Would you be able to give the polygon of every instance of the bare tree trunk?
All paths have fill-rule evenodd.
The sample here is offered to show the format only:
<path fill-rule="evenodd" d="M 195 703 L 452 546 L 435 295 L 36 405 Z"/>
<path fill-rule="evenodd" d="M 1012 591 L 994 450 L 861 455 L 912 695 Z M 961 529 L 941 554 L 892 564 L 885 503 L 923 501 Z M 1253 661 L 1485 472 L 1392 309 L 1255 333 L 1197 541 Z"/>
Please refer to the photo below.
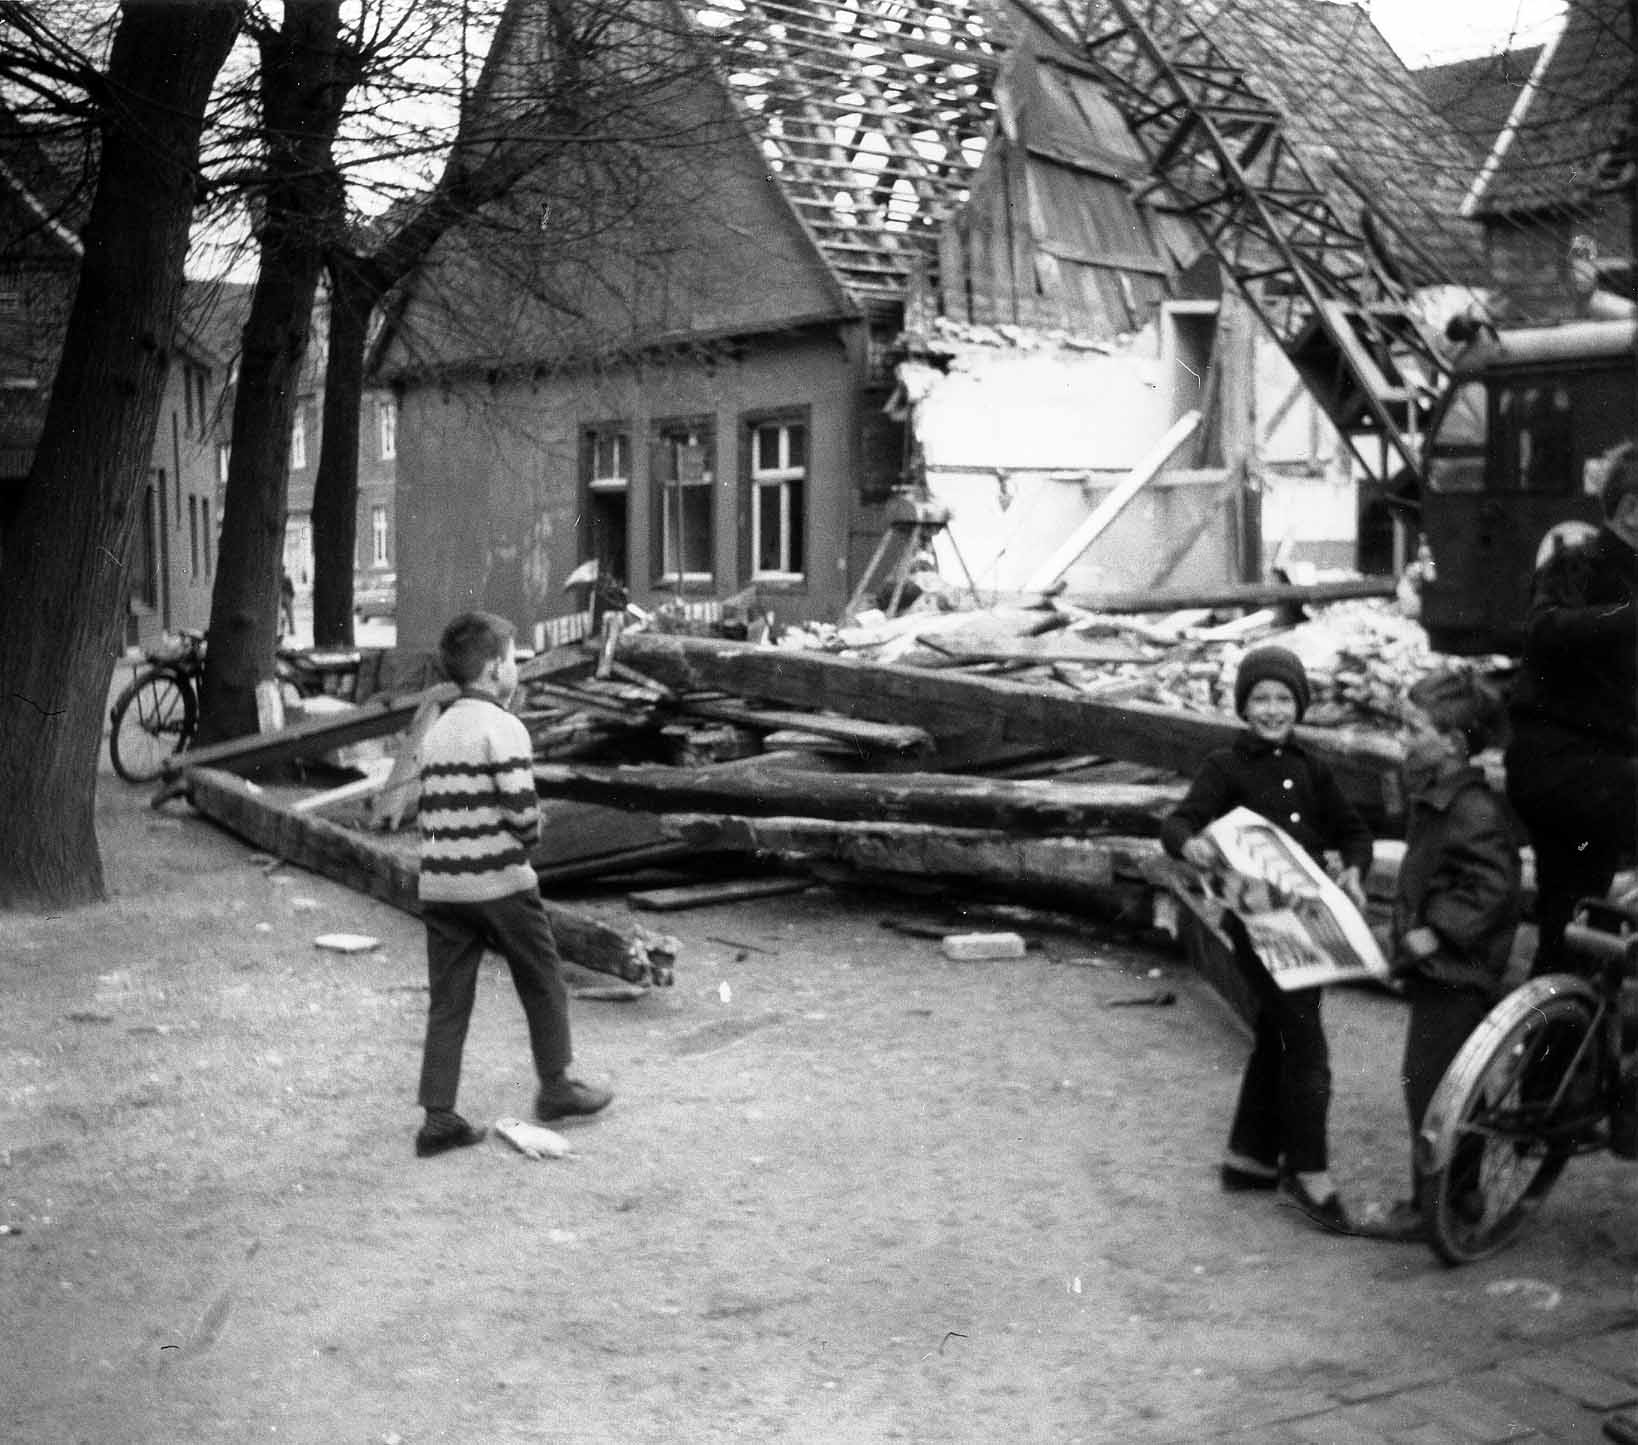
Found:
<path fill-rule="evenodd" d="M 243 336 L 218 566 L 213 590 L 199 736 L 202 745 L 257 731 L 256 684 L 272 677 L 278 618 L 280 569 L 287 503 L 291 432 L 316 289 L 327 244 L 341 225 L 342 193 L 331 153 L 343 105 L 356 76 L 356 63 L 340 43 L 340 0 L 288 0 L 279 32 L 262 38 L 261 90 L 268 178 L 261 219 L 259 271 Z"/>
<path fill-rule="evenodd" d="M 205 104 L 239 26 L 239 6 L 226 0 L 162 6 L 133 1 L 123 6 L 107 70 L 107 97 L 97 188 L 82 240 L 83 260 L 40 442 L 15 522 L 6 529 L 0 568 L 0 857 L 0 907 L 56 908 L 98 901 L 105 891 L 93 817 L 97 766 L 113 664 L 121 649 L 126 576 L 140 512 L 179 306 Z"/>
<path fill-rule="evenodd" d="M 324 386 L 322 436 L 312 512 L 314 547 L 313 639 L 315 646 L 349 647 L 352 643 L 353 576 L 357 535 L 357 475 L 364 364 L 369 318 L 384 292 L 372 266 L 349 256 L 332 255 L 330 266 L 330 327 Z"/>

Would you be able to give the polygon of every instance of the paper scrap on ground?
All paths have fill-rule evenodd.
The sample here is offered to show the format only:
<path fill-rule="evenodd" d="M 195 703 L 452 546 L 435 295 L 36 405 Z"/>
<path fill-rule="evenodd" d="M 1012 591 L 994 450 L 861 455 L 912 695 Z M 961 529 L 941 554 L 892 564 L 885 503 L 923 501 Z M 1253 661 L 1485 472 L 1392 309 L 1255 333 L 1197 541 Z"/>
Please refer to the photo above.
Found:
<path fill-rule="evenodd" d="M 1282 990 L 1389 977 L 1387 962 L 1360 911 L 1310 854 L 1274 823 L 1242 806 L 1223 816 L 1204 830 L 1223 862 L 1211 880 L 1225 908 L 1239 916 L 1264 967 Z"/>
<path fill-rule="evenodd" d="M 316 947 L 343 953 L 356 953 L 369 951 L 381 947 L 381 941 L 377 938 L 367 935 L 344 933 L 319 935 L 313 940 Z"/>
<path fill-rule="evenodd" d="M 494 1126 L 495 1133 L 520 1152 L 531 1158 L 538 1159 L 567 1157 L 572 1151 L 568 1142 L 563 1136 L 545 1127 L 512 1117 L 505 1117 L 497 1120 Z"/>

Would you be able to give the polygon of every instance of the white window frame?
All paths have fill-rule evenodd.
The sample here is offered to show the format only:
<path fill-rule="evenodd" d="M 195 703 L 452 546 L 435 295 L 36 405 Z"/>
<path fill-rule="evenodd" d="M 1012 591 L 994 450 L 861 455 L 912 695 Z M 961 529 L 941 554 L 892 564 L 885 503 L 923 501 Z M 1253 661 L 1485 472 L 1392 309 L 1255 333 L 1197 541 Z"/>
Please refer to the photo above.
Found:
<path fill-rule="evenodd" d="M 681 451 L 691 445 L 700 447 L 705 460 L 700 479 L 683 481 L 680 464 L 672 467 L 679 475 L 660 481 L 660 571 L 657 581 L 661 587 L 714 582 L 714 555 L 710 559 L 712 566 L 703 571 L 684 571 L 678 575 L 682 560 L 674 555 L 679 530 L 675 510 L 687 493 L 704 492 L 709 546 L 714 554 L 716 539 L 714 504 L 716 438 L 714 428 L 707 424 L 672 424 L 660 428 L 660 442 L 663 447 L 674 448 L 680 458 Z"/>
<path fill-rule="evenodd" d="M 803 457 L 807 457 L 811 436 L 805 420 L 766 419 L 749 422 L 750 548 L 751 578 L 755 580 L 798 582 L 805 580 L 806 571 L 792 564 L 792 507 L 802 508 L 806 506 L 808 464 L 794 465 L 790 462 L 792 431 L 799 427 L 804 433 Z M 761 566 L 764 533 L 770 524 L 765 503 L 771 496 L 778 515 L 772 518 L 780 565 L 767 570 Z M 761 434 L 770 429 L 778 432 L 776 466 L 761 467 Z M 800 487 L 801 497 L 793 499 L 793 483 Z"/>
<path fill-rule="evenodd" d="M 392 460 L 396 458 L 396 435 L 397 405 L 395 400 L 390 399 L 380 402 L 378 410 L 378 427 L 379 455 L 382 460 Z"/>
<path fill-rule="evenodd" d="M 629 491 L 631 470 L 631 449 L 629 432 L 622 427 L 591 428 L 588 434 L 590 446 L 588 489 L 595 492 Z M 612 443 L 612 456 L 605 461 L 605 443 Z"/>
<path fill-rule="evenodd" d="M 307 465 L 307 442 L 306 407 L 298 405 L 294 417 L 292 425 L 289 466 L 291 470 L 305 469 Z"/>
<path fill-rule="evenodd" d="M 386 567 L 390 560 L 388 548 L 389 533 L 388 524 L 388 509 L 383 503 L 370 507 L 372 567 Z"/>

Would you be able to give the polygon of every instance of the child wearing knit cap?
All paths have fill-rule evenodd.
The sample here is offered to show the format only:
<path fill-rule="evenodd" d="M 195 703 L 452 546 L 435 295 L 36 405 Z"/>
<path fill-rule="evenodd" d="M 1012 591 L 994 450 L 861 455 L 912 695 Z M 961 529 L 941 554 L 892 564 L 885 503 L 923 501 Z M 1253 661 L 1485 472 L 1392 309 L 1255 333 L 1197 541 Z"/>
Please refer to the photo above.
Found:
<path fill-rule="evenodd" d="M 1232 745 L 1208 755 L 1182 803 L 1162 822 L 1162 842 L 1168 853 L 1208 870 L 1218 861 L 1214 847 L 1200 834 L 1206 826 L 1240 805 L 1267 817 L 1323 864 L 1327 850 L 1338 854 L 1337 882 L 1358 906 L 1364 906 L 1363 880 L 1370 867 L 1373 842 L 1367 824 L 1342 792 L 1330 767 L 1295 738 L 1294 730 L 1311 698 L 1302 660 L 1285 647 L 1263 646 L 1246 653 L 1236 675 L 1235 706 L 1247 729 Z M 1319 987 L 1281 991 L 1259 960 L 1239 919 L 1228 913 L 1224 920 L 1234 944 L 1236 963 L 1254 998 L 1253 1047 L 1245 1069 L 1220 1177 L 1225 1190 L 1274 1190 L 1281 1185 L 1310 1218 L 1332 1230 L 1347 1232 L 1352 1225 L 1329 1174 L 1327 1131 L 1331 1078 Z"/>
<path fill-rule="evenodd" d="M 1408 693 L 1404 733 L 1406 794 L 1409 801 L 1405 853 L 1399 870 L 1393 919 L 1392 972 L 1403 981 L 1409 1010 L 1401 1075 L 1413 1149 L 1411 1198 L 1394 1203 L 1382 1218 L 1371 1221 L 1371 1233 L 1406 1240 L 1422 1238 L 1421 1187 L 1414 1161 L 1414 1143 L 1430 1101 L 1452 1059 L 1502 993 L 1521 910 L 1519 833 L 1509 808 L 1471 759 L 1499 743 L 1504 714 L 1500 698 L 1472 673 L 1452 670 L 1422 678 Z"/>

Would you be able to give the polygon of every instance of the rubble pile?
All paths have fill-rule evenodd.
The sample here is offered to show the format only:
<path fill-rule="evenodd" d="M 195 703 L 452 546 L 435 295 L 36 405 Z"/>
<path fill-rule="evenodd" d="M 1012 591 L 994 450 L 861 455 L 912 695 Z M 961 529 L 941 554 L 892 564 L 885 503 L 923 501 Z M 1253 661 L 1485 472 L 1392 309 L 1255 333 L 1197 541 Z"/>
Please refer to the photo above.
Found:
<path fill-rule="evenodd" d="M 868 615 L 849 629 L 818 624 L 789 629 L 778 638 L 779 647 L 820 650 L 874 662 L 939 667 L 961 666 L 1029 685 L 1066 687 L 1107 700 L 1145 702 L 1203 714 L 1233 715 L 1233 683 L 1241 657 L 1253 646 L 1277 642 L 1303 658 L 1314 696 L 1304 722 L 1313 727 L 1394 730 L 1400 722 L 1405 694 L 1418 679 L 1436 670 L 1456 668 L 1496 675 L 1511 667 L 1504 657 L 1453 658 L 1433 652 L 1421 624 L 1393 601 L 1361 599 L 1308 607 L 1296 622 L 1278 608 L 1226 617 L 1207 608 L 1165 615 L 1119 615 L 1082 611 L 1060 600 L 1039 608 L 999 607 L 978 611 L 911 610 L 894 619 Z"/>

